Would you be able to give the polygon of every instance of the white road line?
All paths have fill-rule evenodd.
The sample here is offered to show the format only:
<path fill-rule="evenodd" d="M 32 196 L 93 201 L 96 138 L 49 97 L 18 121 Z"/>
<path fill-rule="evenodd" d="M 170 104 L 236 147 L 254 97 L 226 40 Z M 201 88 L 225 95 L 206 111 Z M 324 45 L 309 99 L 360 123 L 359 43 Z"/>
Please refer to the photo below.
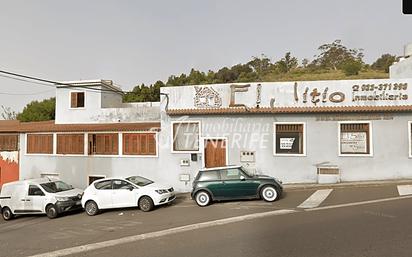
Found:
<path fill-rule="evenodd" d="M 397 200 L 408 199 L 412 198 L 412 196 L 403 196 L 399 197 L 394 197 L 381 199 L 365 201 L 358 202 L 352 203 L 343 204 L 335 205 L 320 207 L 309 209 L 305 209 L 305 211 L 316 211 L 321 210 L 334 209 L 338 208 L 355 206 L 362 205 L 377 203 L 390 201 Z"/>
<path fill-rule="evenodd" d="M 298 212 L 295 210 L 290 210 L 286 209 L 284 210 L 279 210 L 267 212 L 251 214 L 206 222 L 188 225 L 149 233 L 125 237 L 117 239 L 111 240 L 68 248 L 46 253 L 30 256 L 33 257 L 51 257 L 64 256 L 76 254 L 84 252 L 103 248 L 110 247 L 122 244 L 129 243 L 151 238 L 155 238 L 168 235 L 205 228 L 223 225 L 238 222 L 272 216 L 283 215 Z"/>
<path fill-rule="evenodd" d="M 325 189 L 321 190 L 318 190 L 314 193 L 307 199 L 301 204 L 297 207 L 300 208 L 314 208 L 319 206 L 329 195 L 333 190 L 334 189 Z"/>
<path fill-rule="evenodd" d="M 412 195 L 412 185 L 398 185 L 397 188 L 400 196 L 407 195 Z"/>

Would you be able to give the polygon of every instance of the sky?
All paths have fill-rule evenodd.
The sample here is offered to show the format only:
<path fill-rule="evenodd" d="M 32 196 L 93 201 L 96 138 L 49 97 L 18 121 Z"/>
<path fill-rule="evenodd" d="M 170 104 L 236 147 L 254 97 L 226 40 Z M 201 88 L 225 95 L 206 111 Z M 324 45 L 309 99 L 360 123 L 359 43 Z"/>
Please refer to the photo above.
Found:
<path fill-rule="evenodd" d="M 366 62 L 371 63 L 384 53 L 402 55 L 404 45 L 412 41 L 412 15 L 402 15 L 402 0 L 277 0 L 273 1 L 247 0 L 192 1 L 186 0 L 162 1 L 90 0 L 86 1 L 76 0 L 67 1 L 43 0 L 34 1 L 0 0 L 0 70 L 4 70 L 57 81 L 88 79 L 111 79 L 126 91 L 141 83 L 151 84 L 159 80 L 166 81 L 171 74 L 187 73 L 193 68 L 204 71 L 217 70 L 223 67 L 247 62 L 254 56 L 266 55 L 274 60 L 280 59 L 289 51 L 300 60 L 304 58 L 313 59 L 319 45 L 341 39 L 343 44 L 351 48 L 363 48 Z M 0 105 L 10 107 L 19 113 L 28 102 L 55 96 L 53 88 L 0 77 Z"/>

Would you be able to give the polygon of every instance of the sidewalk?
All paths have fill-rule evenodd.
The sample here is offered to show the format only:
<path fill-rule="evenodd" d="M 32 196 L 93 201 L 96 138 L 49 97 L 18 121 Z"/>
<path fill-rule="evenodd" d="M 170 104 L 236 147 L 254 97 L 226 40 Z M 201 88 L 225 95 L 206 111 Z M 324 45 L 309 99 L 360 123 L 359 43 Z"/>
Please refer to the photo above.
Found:
<path fill-rule="evenodd" d="M 336 188 L 359 187 L 372 187 L 390 185 L 397 185 L 412 184 L 412 179 L 406 179 L 402 180 L 386 180 L 366 181 L 348 182 L 344 182 L 332 184 L 320 184 L 316 183 L 288 184 L 284 184 L 284 189 L 289 191 L 294 190 L 318 189 L 332 188 Z"/>
<path fill-rule="evenodd" d="M 288 184 L 283 184 L 284 190 L 289 191 L 294 191 L 314 189 L 342 188 L 346 188 L 353 187 L 351 188 L 368 187 L 374 187 L 394 185 L 399 185 L 412 184 L 412 179 L 404 179 L 402 180 L 386 180 L 366 181 L 348 182 L 344 182 L 332 184 L 306 183 Z M 190 192 L 176 192 L 177 199 L 183 200 L 190 199 Z"/>

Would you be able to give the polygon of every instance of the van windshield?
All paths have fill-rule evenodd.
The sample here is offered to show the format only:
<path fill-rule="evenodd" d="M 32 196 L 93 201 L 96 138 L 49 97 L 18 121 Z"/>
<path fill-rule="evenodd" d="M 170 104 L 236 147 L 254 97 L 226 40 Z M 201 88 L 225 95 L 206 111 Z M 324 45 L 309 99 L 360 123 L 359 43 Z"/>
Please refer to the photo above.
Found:
<path fill-rule="evenodd" d="M 40 185 L 46 192 L 51 193 L 55 193 L 59 192 L 66 191 L 73 189 L 73 187 L 61 181 L 54 181 L 56 182 L 51 182 L 40 184 Z"/>

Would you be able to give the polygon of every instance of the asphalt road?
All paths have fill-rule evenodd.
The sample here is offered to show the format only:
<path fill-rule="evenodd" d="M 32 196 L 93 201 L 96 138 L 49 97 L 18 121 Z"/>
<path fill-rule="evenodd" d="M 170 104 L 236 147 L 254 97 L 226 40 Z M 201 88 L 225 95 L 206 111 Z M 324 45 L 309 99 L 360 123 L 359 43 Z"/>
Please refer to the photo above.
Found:
<path fill-rule="evenodd" d="M 191 256 L 214 257 L 231 256 L 244 257 L 248 256 L 271 257 L 276 256 L 289 257 L 352 256 L 390 257 L 410 257 L 412 253 L 412 224 L 411 220 L 412 206 L 412 199 L 407 199 L 375 204 L 308 212 L 300 212 L 291 214 L 260 219 L 177 234 L 152 240 L 146 240 L 93 251 L 75 256 L 99 257 L 104 256 L 135 256 L 178 257 Z"/>
<path fill-rule="evenodd" d="M 77 254 L 72 256 L 226 256 L 283 256 L 405 256 L 403 250 L 412 250 L 408 245 L 412 237 L 408 235 L 412 199 L 404 199 L 386 202 L 324 210 L 307 211 L 297 207 L 314 193 L 317 189 L 287 190 L 282 199 L 271 204 L 259 200 L 216 203 L 202 209 L 186 197 L 179 197 L 172 205 L 159 208 L 146 214 L 135 208 L 107 211 L 97 216 L 91 217 L 82 212 L 68 215 L 51 220 L 44 216 L 20 217 L 8 222 L 0 220 L 0 256 L 28 256 L 78 246 L 90 244 L 174 228 L 182 226 L 241 216 L 287 209 L 296 211 L 296 213 L 250 220 L 188 231 L 167 236 L 163 236 Z M 399 196 L 396 185 L 379 185 L 374 186 L 339 188 L 333 190 L 319 206 L 330 206 Z M 398 254 L 379 255 L 376 251 L 384 253 L 386 248 Z"/>

